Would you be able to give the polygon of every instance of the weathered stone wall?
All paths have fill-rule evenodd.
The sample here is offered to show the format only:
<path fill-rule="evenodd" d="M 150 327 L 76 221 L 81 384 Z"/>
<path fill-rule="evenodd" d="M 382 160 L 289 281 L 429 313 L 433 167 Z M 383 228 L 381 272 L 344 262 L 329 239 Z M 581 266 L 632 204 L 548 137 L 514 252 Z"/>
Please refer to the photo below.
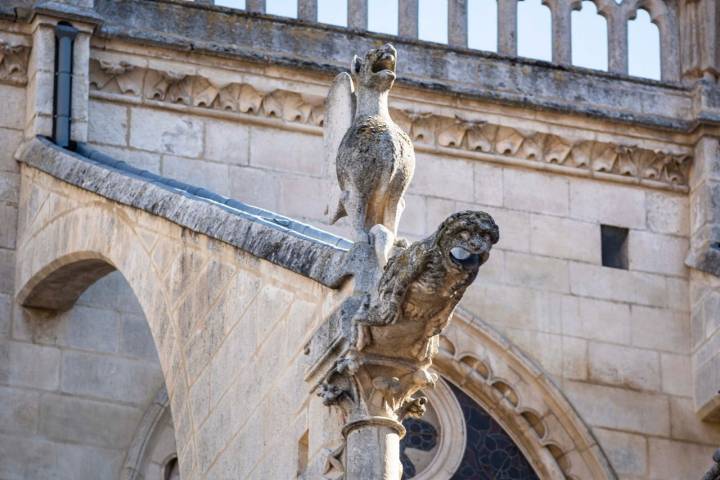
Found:
<path fill-rule="evenodd" d="M 620 476 L 628 478 L 688 478 L 699 475 L 720 436 L 720 428 L 695 417 L 691 363 L 687 255 L 690 217 L 687 192 L 690 140 L 678 135 L 561 115 L 545 115 L 469 100 L 458 103 L 454 98 L 398 87 L 390 103 L 397 120 L 413 135 L 418 153 L 417 166 L 400 229 L 405 236 L 419 238 L 434 230 L 449 213 L 466 208 L 485 209 L 495 217 L 502 230 L 499 244 L 466 297 L 465 306 L 501 331 L 539 362 L 554 377 L 596 434 Z M 321 100 L 329 78 L 295 70 L 264 67 L 150 49 L 142 50 L 117 42 L 97 42 L 95 50 L 97 83 L 92 84 L 89 141 L 102 151 L 170 177 L 196 183 L 241 200 L 347 234 L 345 226 L 326 226 L 323 216 L 329 177 L 322 161 Z M 601 267 L 600 224 L 629 228 L 629 271 Z M 650 152 L 663 152 L 679 160 L 676 171 L 646 156 Z M 122 60 L 137 67 L 120 76 L 108 76 L 109 66 Z M 503 132 L 473 130 L 481 121 L 511 129 Z M 587 167 L 580 162 L 585 142 L 594 142 Z M 233 98 L 226 85 L 245 85 Z M 176 72 L 172 82 L 152 72 Z"/>
<path fill-rule="evenodd" d="M 719 425 L 699 420 L 693 398 L 692 353 L 696 353 L 695 368 L 713 364 L 696 354 L 704 346 L 712 361 L 718 336 L 712 307 L 717 286 L 711 276 L 691 274 L 697 286 L 690 295 L 684 262 L 690 233 L 689 172 L 695 139 L 676 126 L 689 122 L 689 97 L 684 89 L 635 84 L 652 115 L 663 112 L 663 126 L 677 127 L 674 131 L 654 130 L 649 119 L 641 126 L 511 106 L 418 87 L 396 87 L 391 104 L 395 119 L 413 135 L 419 159 L 400 232 L 414 239 L 427 234 L 449 213 L 468 207 L 492 212 L 501 228 L 501 240 L 466 300 L 465 307 L 496 328 L 542 365 L 590 426 L 622 479 L 699 478 L 720 438 Z M 102 209 L 152 232 L 113 241 L 137 256 L 123 273 L 135 291 L 148 295 L 128 272 L 151 264 L 159 277 L 141 285 L 185 282 L 168 306 L 170 323 L 185 330 L 181 348 L 159 353 L 166 374 L 175 367 L 169 356 L 186 355 L 187 391 L 171 389 L 184 476 L 218 478 L 291 478 L 303 465 L 317 469 L 333 440 L 316 433 L 337 419 L 314 398 L 308 398 L 301 359 L 304 342 L 327 310 L 325 289 L 307 279 L 242 255 L 224 244 L 81 191 L 26 168 L 27 178 L 58 194 L 57 209 L 75 202 L 103 205 L 80 219 L 70 221 L 75 238 L 60 230 L 45 237 L 79 242 L 78 233 L 94 232 L 89 241 L 100 242 L 110 229 Z M 100 150 L 138 166 L 343 233 L 345 226 L 326 227 L 323 217 L 329 174 L 322 160 L 322 100 L 331 77 L 328 73 L 228 59 L 94 37 L 90 65 L 89 142 Z M 81 368 L 125 364 L 156 373 L 144 353 L 135 361 L 123 346 L 126 325 L 141 326 L 136 309 L 124 310 L 132 293 L 116 272 L 90 289 L 71 312 L 47 323 L 13 303 L 19 170 L 12 157 L 23 136 L 43 129 L 26 123 L 26 104 L 47 108 L 21 79 L 0 79 L 0 99 L 9 107 L 0 114 L 0 219 L 4 228 L 0 232 L 0 331 L 8 361 L 3 387 L 0 453 L 10 448 L 15 463 L 0 463 L 0 477 L 33 478 L 28 466 L 60 470 L 69 478 L 83 478 L 82 461 L 66 462 L 65 456 L 82 459 L 101 451 L 115 469 L 126 435 L 109 445 L 88 437 L 70 451 L 65 437 L 50 437 L 43 414 L 33 418 L 24 407 L 59 395 L 65 402 L 113 407 L 118 402 L 107 383 L 97 382 L 92 392 L 63 391 L 65 360 L 74 357 L 93 358 Z M 600 265 L 600 223 L 629 228 L 629 270 L 608 269 Z M 187 259 L 188 270 L 172 270 L 155 238 L 164 238 Z M 233 273 L 212 281 L 203 266 L 218 254 Z M 142 402 L 121 400 L 119 405 L 139 423 Z M 187 302 L 188 288 L 210 293 L 200 306 Z M 640 119 L 643 107 L 625 96 L 622 105 Z M 42 250 L 22 241 L 25 261 Z M 28 33 L 14 23 L 2 23 L 3 33 Z M 148 331 L 129 343 L 135 348 L 148 345 Z M 514 67 L 550 77 L 539 65 Z M 94 324 L 78 332 L 90 311 Z M 149 389 L 137 394 L 149 403 L 153 392 Z M 710 393 L 717 382 L 711 375 L 706 383 Z M 624 91 L 631 91 L 634 83 L 623 79 Z M 75 434 L 64 424 L 61 435 Z M 28 361 L 29 373 L 18 367 Z M 613 80 L 595 78 L 605 86 Z M 157 310 L 146 321 L 158 320 Z"/>
<path fill-rule="evenodd" d="M 23 166 L 21 236 L 17 280 L 30 299 L 45 288 L 55 288 L 45 281 L 86 259 L 101 259 L 117 268 L 126 278 L 146 316 L 158 352 L 174 418 L 181 472 L 184 478 L 282 478 L 286 472 L 295 471 L 299 461 L 295 455 L 273 456 L 272 451 L 297 452 L 297 443 L 311 426 L 321 423 L 309 421 L 310 386 L 305 383 L 305 345 L 317 325 L 326 317 L 339 296 L 320 284 L 237 250 L 232 246 L 189 231 L 162 218 L 118 204 L 64 183 L 28 166 Z M 121 385 L 123 375 L 99 359 L 68 370 L 61 382 L 77 381 L 80 389 L 109 389 L 103 382 L 103 370 L 113 385 L 106 395 L 128 395 L 151 382 L 137 371 Z M 75 422 L 83 422 L 87 416 L 67 414 Z M 58 430 L 72 434 L 71 425 L 64 424 Z M 302 463 L 307 464 L 311 451 L 306 449 Z M 77 320 L 66 323 L 83 331 Z M 14 372 L 19 359 L 10 363 Z M 83 312 L 78 305 L 71 312 Z M 143 343 L 134 340 L 135 349 Z M 73 355 L 63 352 L 64 359 Z"/>
<path fill-rule="evenodd" d="M 34 122 L 34 115 L 26 113 L 26 105 L 41 100 L 26 87 L 28 80 L 34 85 L 37 71 L 27 69 L 31 42 L 24 26 L 2 22 L 0 26 L 3 44 L 14 48 L 4 52 L 0 64 L 0 216 L 0 365 L 0 478 L 15 479 L 40 478 L 78 479 L 119 478 L 121 468 L 138 423 L 155 393 L 163 384 L 155 349 L 146 321 L 132 292 L 121 275 L 115 272 L 89 288 L 72 311 L 59 314 L 20 308 L 14 300 L 20 169 L 13 156 L 23 140 L 26 125 Z M 44 104 L 45 111 L 53 109 L 51 104 Z"/>
<path fill-rule="evenodd" d="M 136 429 L 146 409 L 157 391 L 163 384 L 156 351 L 144 316 L 132 292 L 120 274 L 114 273 L 89 288 L 70 312 L 54 315 L 15 306 L 11 332 L 1 347 L 3 352 L 2 425 L 0 476 L 11 479 L 44 478 L 76 479 L 118 478 Z"/>

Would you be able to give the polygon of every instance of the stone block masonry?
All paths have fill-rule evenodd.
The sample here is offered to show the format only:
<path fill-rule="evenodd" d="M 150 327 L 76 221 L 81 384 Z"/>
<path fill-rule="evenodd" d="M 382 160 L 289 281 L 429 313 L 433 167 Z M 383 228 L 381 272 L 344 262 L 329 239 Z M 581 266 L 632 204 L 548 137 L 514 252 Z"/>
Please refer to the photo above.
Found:
<path fill-rule="evenodd" d="M 402 72 L 390 102 L 392 118 L 412 137 L 418 152 L 417 171 L 400 228 L 403 237 L 424 238 L 450 213 L 468 208 L 489 211 L 501 227 L 501 241 L 462 304 L 477 317 L 457 325 L 488 325 L 513 350 L 538 364 L 535 377 L 556 384 L 584 419 L 621 480 L 700 478 L 720 440 L 717 412 L 719 331 L 716 277 L 685 265 L 686 252 L 711 252 L 714 189 L 717 182 L 717 138 L 700 123 L 717 118 L 712 81 L 689 86 L 648 82 L 422 44 L 401 40 L 401 63 L 415 66 Z M 302 365 L 304 341 L 342 294 L 237 250 L 246 234 L 258 234 L 256 227 L 213 231 L 212 224 L 229 222 L 213 206 L 194 211 L 186 196 L 163 196 L 139 209 L 127 206 L 147 185 L 128 181 L 123 195 L 110 200 L 81 189 L 23 167 L 23 177 L 14 155 L 24 140 L 49 132 L 52 83 L 42 65 L 52 65 L 53 50 L 46 33 L 0 7 L 0 119 L 0 403 L 0 478 L 113 478 L 122 467 L 130 429 L 113 424 L 96 433 L 97 417 L 108 415 L 137 426 L 159 384 L 167 380 L 172 399 L 184 478 L 291 478 L 302 464 L 317 477 L 337 439 L 323 432 L 337 430 L 339 420 L 307 394 Z M 138 167 L 325 228 L 326 189 L 331 178 L 322 162 L 323 97 L 332 76 L 347 63 L 348 52 L 379 40 L 370 34 L 169 1 L 94 1 L 105 21 L 77 54 L 87 73 L 74 101 L 91 97 L 76 119 L 76 139 L 83 139 L 85 127 L 91 147 Z M 76 249 L 101 251 L 123 268 L 92 285 L 69 312 L 54 316 L 16 304 L 17 278 L 36 268 L 28 261 L 30 248 L 41 263 L 71 241 Z M 690 46 L 710 31 L 712 1 L 701 0 L 683 5 L 683 76 L 699 77 L 708 53 Z M 601 267 L 600 225 L 628 228 L 629 270 Z M 488 353 L 456 334 L 450 340 L 457 357 L 448 372 L 471 372 L 468 365 Z M 541 394 L 525 395 L 514 371 L 492 364 L 494 374 L 523 399 L 518 408 L 537 407 Z M 552 415 L 542 416 L 551 440 L 562 446 L 563 460 L 578 468 L 577 453 L 559 438 Z M 281 244 L 260 242 L 252 253 L 272 261 L 288 261 Z M 301 53 L 287 48 L 301 35 L 322 33 Z M 488 384 L 489 405 L 505 405 L 505 400 Z M 130 382 L 131 373 L 147 378 L 145 391 Z M 308 273 L 305 256 L 292 265 L 293 272 Z M 177 205 L 172 221 L 152 215 Z M 18 230 L 45 238 L 29 244 Z M 481 377 L 480 366 L 461 379 Z M 592 478 L 583 470 L 573 470 L 576 478 Z M 77 420 L 77 411 L 89 417 L 86 426 Z M 346 223 L 331 230 L 347 236 Z M 212 274 L 214 289 L 201 279 Z M 145 285 L 166 285 L 162 293 Z"/>
<path fill-rule="evenodd" d="M 145 405 L 151 402 L 154 392 L 148 385 L 167 385 L 174 421 L 182 475 L 191 478 L 227 478 L 226 465 L 237 437 L 253 434 L 242 443 L 255 449 L 254 462 L 242 463 L 249 478 L 279 467 L 263 460 L 272 448 L 295 449 L 295 441 L 311 423 L 307 418 L 307 386 L 303 382 L 303 352 L 309 336 L 334 303 L 331 289 L 245 253 L 226 243 L 189 233 L 177 224 L 76 188 L 26 164 L 23 168 L 23 205 L 27 207 L 19 256 L 27 261 L 17 266 L 20 286 L 21 298 L 35 298 L 37 289 L 53 288 L 52 281 L 43 287 L 43 279 L 85 260 L 88 251 L 108 260 L 119 270 L 137 296 L 137 302 L 128 302 L 130 311 L 120 315 L 95 307 L 92 298 L 71 311 L 79 323 L 90 309 L 104 315 L 94 329 L 68 334 L 72 318 L 61 321 L 55 331 L 38 338 L 40 319 L 22 317 L 15 321 L 22 338 L 8 342 L 0 379 L 12 389 L 37 388 L 62 394 L 62 402 L 49 397 L 39 405 L 41 422 L 36 427 L 39 437 L 56 442 L 78 442 L 109 449 L 127 447 Z M 157 348 L 159 365 L 144 352 L 129 355 L 121 350 L 123 337 L 108 338 L 106 329 L 124 329 L 144 315 Z M 121 427 L 99 428 L 87 420 L 114 418 L 126 418 Z M 97 231 L 105 231 L 111 240 L 82 234 L 92 228 L 89 222 L 101 222 Z M 53 148 L 37 142 L 24 159 L 31 161 L 33 148 L 45 149 L 44 169 Z M 54 250 L 45 247 L 49 234 L 66 240 Z M 119 224 L 107 212 L 127 208 Z M 274 423 L 258 431 L 256 422 L 272 418 Z M 103 192 L 111 197 L 110 178 L 106 176 Z M 115 171 L 119 185 L 127 185 L 125 179 Z M 62 235 L 68 225 L 73 225 L 73 233 Z M 57 218 L 73 219 L 67 224 Z M 86 168 L 84 182 L 90 178 Z"/>

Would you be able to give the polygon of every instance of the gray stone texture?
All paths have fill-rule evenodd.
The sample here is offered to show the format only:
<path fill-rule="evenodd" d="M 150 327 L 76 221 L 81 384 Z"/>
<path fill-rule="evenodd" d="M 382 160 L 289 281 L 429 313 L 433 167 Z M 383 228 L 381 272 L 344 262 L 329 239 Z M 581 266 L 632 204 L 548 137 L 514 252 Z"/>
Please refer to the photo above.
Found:
<path fill-rule="evenodd" d="M 402 82 L 408 85 L 426 85 L 492 100 L 520 104 L 530 101 L 537 106 L 579 111 L 587 114 L 625 121 L 629 120 L 677 128 L 688 128 L 689 119 L 666 115 L 667 110 L 675 112 L 689 111 L 691 101 L 684 91 L 653 84 L 639 86 L 628 80 L 619 78 L 591 77 L 573 69 L 551 70 L 540 62 L 526 61 L 522 64 L 508 60 L 502 61 L 462 51 L 453 51 L 437 55 L 428 63 L 427 47 L 418 41 L 397 39 L 397 45 L 407 64 L 398 72 Z M 209 9 L 187 10 L 181 4 L 163 3 L 127 2 L 119 6 L 109 0 L 97 0 L 95 8 L 105 21 L 100 31 L 107 36 L 125 36 L 130 34 L 137 39 L 182 48 L 192 44 L 196 51 L 231 53 L 244 59 L 268 61 L 275 64 L 315 68 L 336 73 L 345 66 L 355 51 L 365 51 L 373 47 L 373 39 L 365 35 L 275 18 L 261 20 L 236 13 L 231 24 L 221 21 L 229 12 Z M 563 85 L 571 85 L 582 102 L 575 102 L 562 96 Z M 268 45 L 297 46 L 301 44 L 302 52 L 282 47 L 265 51 Z M 516 91 L 510 93 L 502 87 L 512 82 L 520 82 Z M 314 42 L 303 42 L 304 35 L 313 35 Z M 534 91 L 532 97 L 520 92 Z M 502 22 L 503 27 L 513 22 Z M 672 109 L 664 108 L 670 102 Z"/>
<path fill-rule="evenodd" d="M 627 70 L 626 20 L 609 13 L 611 75 L 418 43 L 416 19 L 401 12 L 400 68 L 391 107 L 421 115 L 432 111 L 435 119 L 485 121 L 573 141 L 593 139 L 597 145 L 638 146 L 639 151 L 685 152 L 696 142 L 689 194 L 646 183 L 636 186 L 633 173 L 603 179 L 601 167 L 586 168 L 597 178 L 579 178 L 541 155 L 532 162 L 510 164 L 495 145 L 475 152 L 466 145 L 471 128 L 463 129 L 463 148 L 420 141 L 422 118 L 402 125 L 420 146 L 416 178 L 399 231 L 415 240 L 429 234 L 450 213 L 471 208 L 489 211 L 504 233 L 463 303 L 541 366 L 547 377 L 572 399 L 622 479 L 697 478 L 710 466 L 710 453 L 720 441 L 717 428 L 718 350 L 717 280 L 697 270 L 714 271 L 711 242 L 715 237 L 715 187 L 718 179 L 716 138 L 698 139 L 688 131 L 711 133 L 719 117 L 716 76 L 715 1 L 700 0 L 682 3 L 683 74 L 689 81 L 705 75 L 707 79 L 689 86 L 617 77 Z M 27 83 L 0 84 L 0 98 L 8 108 L 0 118 L 0 224 L 0 253 L 0 358 L 28 363 L 13 373 L 0 365 L 0 459 L 0 478 L 111 478 L 125 455 L 121 450 L 46 438 L 39 432 L 42 415 L 31 416 L 44 395 L 56 396 L 66 358 L 121 358 L 101 364 L 127 367 L 155 360 L 154 344 L 136 300 L 117 273 L 103 279 L 59 319 L 15 308 L 15 214 L 22 226 L 26 212 L 15 213 L 21 181 L 13 155 L 22 140 L 27 103 L 40 114 L 24 133 L 28 138 L 47 129 L 48 78 L 41 74 Z M 90 91 L 88 131 L 93 148 L 145 170 L 224 192 L 249 203 L 321 226 L 325 198 L 319 123 L 198 106 L 99 89 Z M 295 92 L 306 97 L 304 107 L 318 101 L 333 74 L 345 69 L 350 54 L 388 40 L 375 35 L 171 1 L 143 2 L 96 1 L 106 20 L 93 39 L 92 60 L 145 61 L 148 71 L 202 70 L 198 77 Z M 241 317 L 224 324 L 229 312 L 223 306 L 195 324 L 203 333 L 190 333 L 191 346 L 202 345 L 187 372 L 194 384 L 178 395 L 196 399 L 191 409 L 200 429 L 221 400 L 216 394 L 225 374 L 240 377 L 241 366 L 204 368 L 203 361 L 218 353 L 247 362 L 254 348 L 269 354 L 318 327 L 316 321 L 290 307 L 287 318 L 257 328 Z M 310 423 L 337 429 L 327 417 L 316 414 L 279 425 L 259 414 L 237 432 L 208 473 L 208 478 L 284 478 L 284 468 L 295 474 L 294 454 L 275 462 L 276 453 L 299 439 Z M 296 387 L 293 392 L 264 389 L 268 381 L 252 367 L 226 392 L 236 404 L 263 403 L 258 412 L 268 412 L 306 392 L 286 378 L 302 378 L 303 372 L 283 371 L 282 359 L 268 357 L 275 381 Z M 600 267 L 600 223 L 631 228 L 629 272 Z M 233 223 L 232 217 L 210 216 L 219 206 L 196 208 L 197 198 L 218 201 L 202 190 L 190 204 L 177 190 L 163 201 L 193 212 L 178 223 L 213 236 L 209 222 Z M 516 47 L 516 1 L 500 0 L 500 54 L 513 54 Z M 564 1 L 547 1 L 553 13 L 554 57 L 560 64 L 568 55 L 566 42 L 558 42 Z M 117 176 L 118 200 L 127 201 L 148 184 Z M 148 263 L 167 273 L 178 253 L 157 248 Z M 60 396 L 114 407 L 113 393 L 99 387 L 98 394 Z M 322 463 L 326 437 L 311 433 L 310 458 Z M 2 39 L 7 25 L 16 27 L 14 11 L 0 5 Z M 52 65 L 52 51 L 37 43 L 30 54 Z M 400 12 L 417 11 L 417 0 L 400 0 Z M 681 254 L 688 245 L 698 255 L 684 267 Z M 232 310 L 253 302 L 254 295 L 242 293 Z M 275 342 L 261 340 L 283 329 L 293 332 Z M 533 135 L 526 135 L 522 147 L 539 149 Z M 268 293 L 266 302 L 285 308 L 286 302 Z M 435 138 L 452 129 L 434 122 Z M 190 233 L 186 241 L 195 246 L 205 237 Z M 272 259 L 275 254 L 257 247 L 252 253 Z M 264 226 L 286 232 L 284 226 L 259 219 Z M 238 466 L 235 460 L 245 455 L 258 459 Z M 321 331 L 332 341 L 337 324 Z M 298 223 L 278 216 L 297 234 Z M 78 187 L 85 172 L 81 167 L 74 174 Z M 103 167 L 91 180 L 116 170 Z M 226 237 L 231 245 L 239 244 L 234 231 Z M 346 223 L 331 230 L 347 236 Z M 270 213 L 254 211 L 250 223 Z M 291 265 L 292 250 L 278 263 Z M 226 332 L 233 348 L 220 346 Z M 82 12 L 67 10 L 68 18 L 77 19 Z M 192 428 L 184 421 L 178 432 Z M 591 478 L 585 471 L 573 477 Z"/>
<path fill-rule="evenodd" d="M 338 282 L 338 270 L 344 251 L 336 245 L 347 248 L 348 242 L 341 238 L 316 230 L 309 226 L 278 217 L 268 218 L 271 214 L 209 192 L 202 192 L 196 187 L 170 181 L 130 167 L 107 157 L 98 157 L 104 164 L 55 148 L 52 144 L 41 139 L 35 139 L 28 143 L 19 157 L 27 163 L 67 182 L 100 194 L 108 198 L 143 209 L 240 247 L 260 257 L 327 284 Z M 178 187 L 184 190 L 184 194 L 176 192 Z M 215 200 L 211 204 L 202 198 Z"/>

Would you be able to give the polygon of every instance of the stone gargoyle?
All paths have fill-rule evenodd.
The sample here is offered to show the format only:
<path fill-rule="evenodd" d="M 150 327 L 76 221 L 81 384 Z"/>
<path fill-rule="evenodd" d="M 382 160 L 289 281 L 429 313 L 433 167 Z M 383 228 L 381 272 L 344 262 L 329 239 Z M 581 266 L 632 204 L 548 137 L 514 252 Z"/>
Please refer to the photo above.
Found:
<path fill-rule="evenodd" d="M 447 324 L 466 289 L 475 279 L 480 266 L 488 260 L 491 248 L 499 239 L 499 229 L 490 215 L 484 212 L 464 211 L 453 214 L 442 223 L 436 232 L 424 240 L 415 243 L 393 255 L 385 267 L 376 290 L 367 296 L 366 315 L 359 314 L 355 316 L 360 328 L 357 349 L 394 357 L 405 357 L 423 361 L 432 357 L 436 352 L 437 337 Z"/>
<path fill-rule="evenodd" d="M 447 218 L 433 235 L 410 245 L 397 238 L 398 223 L 404 206 L 403 196 L 412 177 L 415 164 L 413 147 L 409 137 L 389 118 L 388 93 L 395 79 L 396 50 L 389 44 L 353 60 L 352 71 L 358 82 L 356 95 L 350 74 L 339 74 L 333 83 L 326 102 L 325 136 L 326 162 L 335 167 L 340 188 L 336 209 L 329 211 L 333 222 L 345 215 L 350 217 L 356 240 L 337 273 L 339 279 L 353 277 L 355 290 L 340 309 L 342 337 L 333 363 L 318 385 L 318 391 L 325 404 L 341 406 L 346 422 L 344 427 L 346 480 L 387 479 L 400 480 L 402 468 L 399 461 L 399 440 L 404 434 L 403 417 L 423 415 L 426 399 L 418 392 L 433 385 L 437 378 L 431 367 L 441 332 L 451 319 L 453 311 L 489 256 L 491 248 L 499 239 L 499 229 L 489 214 L 476 211 L 458 212 Z"/>
<path fill-rule="evenodd" d="M 398 223 L 404 206 L 403 196 L 412 178 L 415 165 L 414 148 L 409 137 L 390 117 L 388 106 L 388 95 L 396 77 L 397 50 L 391 45 L 386 43 L 382 48 L 370 50 L 362 59 L 355 55 L 350 68 L 356 80 L 357 89 L 350 75 L 346 73 L 339 74 L 334 81 L 326 105 L 326 129 L 331 129 L 326 150 L 329 156 L 328 163 L 332 164 L 334 157 L 340 190 L 336 205 L 332 199 L 328 211 L 331 224 L 347 215 L 355 232 L 357 241 L 367 241 L 369 231 L 376 225 L 383 225 L 393 237 L 397 234 Z"/>

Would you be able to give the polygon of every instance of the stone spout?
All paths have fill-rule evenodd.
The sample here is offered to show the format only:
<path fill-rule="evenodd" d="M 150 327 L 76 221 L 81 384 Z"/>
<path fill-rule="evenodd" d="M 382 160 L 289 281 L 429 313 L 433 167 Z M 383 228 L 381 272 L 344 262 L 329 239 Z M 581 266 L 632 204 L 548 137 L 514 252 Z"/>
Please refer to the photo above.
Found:
<path fill-rule="evenodd" d="M 483 212 L 467 211 L 454 214 L 447 218 L 433 235 L 411 245 L 397 237 L 397 228 L 405 203 L 404 196 L 413 175 L 415 163 L 414 150 L 410 137 L 391 120 L 387 104 L 388 94 L 396 77 L 397 49 L 388 44 L 353 59 L 351 70 L 357 84 L 345 73 L 335 78 L 326 102 L 327 118 L 325 136 L 326 158 L 334 158 L 339 187 L 337 206 L 328 208 L 331 223 L 347 215 L 356 233 L 356 242 L 346 257 L 346 265 L 340 276 L 353 276 L 355 291 L 342 307 L 353 324 L 345 340 L 345 347 L 319 387 L 325 404 L 341 407 L 346 421 L 345 429 L 345 480 L 400 480 L 402 473 L 399 444 L 404 435 L 403 418 L 424 415 L 426 399 L 419 392 L 434 385 L 438 377 L 430 371 L 440 334 L 451 318 L 466 289 L 474 280 L 481 265 L 487 261 L 492 247 L 499 239 L 499 230 L 491 216 Z"/>
<path fill-rule="evenodd" d="M 437 350 L 438 336 L 450 320 L 457 304 L 476 276 L 481 265 L 487 261 L 491 248 L 499 239 L 498 229 L 492 218 L 484 212 L 465 211 L 451 215 L 432 236 L 405 248 L 397 247 L 384 267 L 378 281 L 361 268 L 378 269 L 378 262 L 354 263 L 364 290 L 354 295 L 353 336 L 320 387 L 325 405 L 336 405 L 342 409 L 346 422 L 343 432 L 345 439 L 345 471 L 347 480 L 401 479 L 402 471 L 399 455 L 399 443 L 404 434 L 403 419 L 409 416 L 419 417 L 424 414 L 426 398 L 419 392 L 434 385 L 438 378 L 430 369 Z"/>

